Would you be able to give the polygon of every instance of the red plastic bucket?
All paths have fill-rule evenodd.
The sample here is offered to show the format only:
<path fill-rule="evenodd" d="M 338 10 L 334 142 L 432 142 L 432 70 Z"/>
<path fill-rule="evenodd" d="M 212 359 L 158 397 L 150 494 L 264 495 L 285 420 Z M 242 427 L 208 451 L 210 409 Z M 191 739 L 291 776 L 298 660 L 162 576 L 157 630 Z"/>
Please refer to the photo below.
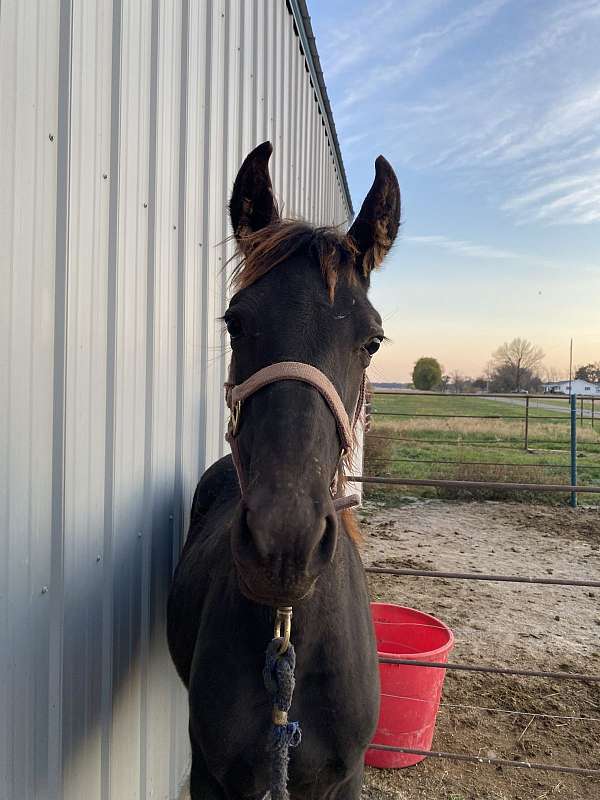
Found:
<path fill-rule="evenodd" d="M 425 750 L 430 750 L 446 669 L 398 664 L 380 664 L 381 694 L 380 718 L 373 743 Z M 432 616 L 410 608 L 384 603 L 372 603 L 371 607 L 375 630 L 378 654 L 385 657 L 446 662 L 454 643 L 453 633 L 444 623 Z M 423 760 L 424 756 L 368 749 L 365 758 L 365 763 L 374 767 L 391 768 L 411 766 Z"/>

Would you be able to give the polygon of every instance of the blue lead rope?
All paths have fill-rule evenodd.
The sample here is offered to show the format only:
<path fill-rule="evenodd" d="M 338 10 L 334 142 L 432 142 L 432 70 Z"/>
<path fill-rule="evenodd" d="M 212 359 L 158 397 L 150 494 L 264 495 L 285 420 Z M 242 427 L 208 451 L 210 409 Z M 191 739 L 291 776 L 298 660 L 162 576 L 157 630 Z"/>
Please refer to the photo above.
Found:
<path fill-rule="evenodd" d="M 295 682 L 294 673 L 296 660 L 294 648 L 290 643 L 284 654 L 278 653 L 283 643 L 283 638 L 274 638 L 267 647 L 263 677 L 264 683 L 273 705 L 273 724 L 270 732 L 268 748 L 271 753 L 271 777 L 270 786 L 271 800 L 290 800 L 287 788 L 288 777 L 289 747 L 296 747 L 301 742 L 301 731 L 299 722 L 287 722 L 287 713 L 291 705 Z"/>

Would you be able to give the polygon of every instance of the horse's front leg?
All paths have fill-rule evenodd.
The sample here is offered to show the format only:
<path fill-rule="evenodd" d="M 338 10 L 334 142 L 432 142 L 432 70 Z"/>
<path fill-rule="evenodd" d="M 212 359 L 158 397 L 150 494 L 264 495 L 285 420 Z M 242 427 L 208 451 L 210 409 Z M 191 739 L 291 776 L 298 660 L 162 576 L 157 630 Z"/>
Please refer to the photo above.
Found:
<path fill-rule="evenodd" d="M 327 800 L 360 800 L 362 791 L 364 772 L 364 765 L 362 762 L 357 768 L 355 772 L 344 781 L 336 786 L 327 797 Z"/>
<path fill-rule="evenodd" d="M 221 787 L 209 772 L 204 758 L 199 748 L 194 745 L 193 738 L 190 737 L 191 741 L 192 759 L 190 778 L 190 796 L 191 800 L 227 800 L 226 795 Z"/>
<path fill-rule="evenodd" d="M 291 800 L 307 800 L 307 796 L 314 800 L 360 800 L 362 790 L 364 770 L 364 766 L 361 762 L 350 775 L 337 781 L 330 774 L 329 779 L 322 777 L 314 785 L 305 784 L 295 789 L 290 786 L 290 794 Z"/>

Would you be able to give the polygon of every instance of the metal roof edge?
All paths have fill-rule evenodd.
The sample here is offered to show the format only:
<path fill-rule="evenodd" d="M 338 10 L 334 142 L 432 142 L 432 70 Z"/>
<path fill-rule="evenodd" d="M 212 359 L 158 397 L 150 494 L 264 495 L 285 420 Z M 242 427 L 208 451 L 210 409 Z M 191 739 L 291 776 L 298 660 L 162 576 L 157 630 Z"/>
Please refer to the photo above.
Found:
<path fill-rule="evenodd" d="M 306 0 L 285 0 L 294 18 L 310 74 L 313 81 L 313 87 L 323 114 L 330 141 L 333 145 L 335 159 L 337 168 L 342 181 L 346 202 L 352 219 L 354 212 L 346 174 L 332 111 L 325 83 L 310 17 L 307 6 Z"/>

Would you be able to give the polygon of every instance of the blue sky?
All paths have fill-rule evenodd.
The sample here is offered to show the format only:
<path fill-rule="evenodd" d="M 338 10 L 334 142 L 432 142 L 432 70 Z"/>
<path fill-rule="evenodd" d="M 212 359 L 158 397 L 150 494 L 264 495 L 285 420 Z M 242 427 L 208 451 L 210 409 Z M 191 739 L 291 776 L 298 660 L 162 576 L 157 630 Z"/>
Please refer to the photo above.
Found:
<path fill-rule="evenodd" d="M 382 272 L 373 279 L 372 298 L 384 318 L 391 344 L 379 354 L 372 375 L 375 379 L 406 380 L 419 355 L 436 355 L 447 370 L 478 375 L 498 344 L 517 336 L 529 338 L 545 350 L 547 367 L 563 373 L 568 367 L 569 338 L 573 336 L 576 363 L 600 359 L 600 0 L 326 0 L 312 0 L 310 10 L 356 211 L 372 181 L 374 157 L 383 152 L 396 169 L 402 190 L 403 220 L 400 237 Z"/>

